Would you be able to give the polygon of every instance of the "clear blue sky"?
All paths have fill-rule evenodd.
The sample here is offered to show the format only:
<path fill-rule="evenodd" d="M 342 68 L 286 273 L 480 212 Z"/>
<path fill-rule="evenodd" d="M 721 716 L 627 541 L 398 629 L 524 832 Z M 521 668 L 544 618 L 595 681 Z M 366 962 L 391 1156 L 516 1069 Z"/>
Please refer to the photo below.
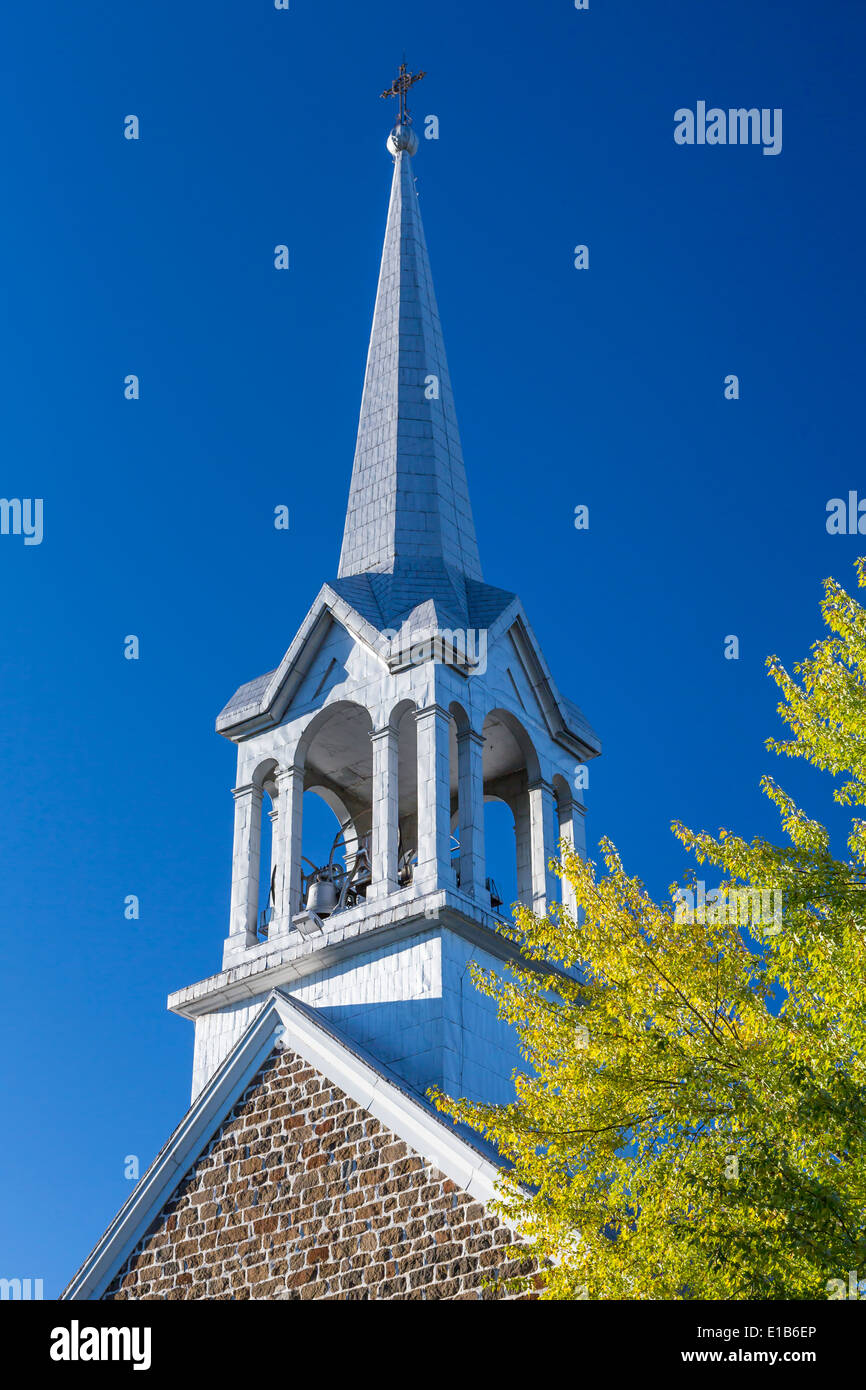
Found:
<path fill-rule="evenodd" d="M 217 970 L 228 919 L 234 750 L 213 732 L 214 717 L 238 684 L 277 664 L 321 583 L 336 571 L 389 182 L 389 108 L 377 99 L 403 55 L 428 71 L 414 110 L 440 116 L 441 140 L 423 144 L 416 166 L 487 580 L 520 593 L 561 688 L 580 703 L 605 741 L 588 793 L 592 842 L 605 833 L 658 893 L 686 867 L 668 823 L 776 834 L 757 781 L 770 768 L 819 816 L 826 812 L 823 780 L 766 754 L 762 741 L 777 728 L 765 654 L 796 660 L 820 634 L 820 579 L 831 573 L 848 583 L 864 539 L 827 536 L 825 502 L 866 484 L 863 462 L 863 5 L 783 0 L 732 0 L 724 6 L 597 0 L 582 14 L 567 0 L 437 0 L 437 4 L 298 0 L 279 13 L 268 0 L 78 4 L 44 0 L 4 16 L 2 54 L 2 496 L 45 499 L 43 545 L 0 536 L 4 612 L 2 646 L 2 1148 L 0 1276 L 41 1277 L 55 1295 L 128 1194 L 123 1156 L 149 1161 L 188 1105 L 193 1028 L 163 1010 L 166 993 Z M 673 112 L 698 102 L 784 109 L 784 151 L 676 146 Z M 273 270 L 274 244 L 291 246 L 292 270 Z M 140 374 L 141 401 L 123 401 L 122 380 Z M 140 635 L 141 661 L 123 660 L 125 634 Z M 572 268 L 575 244 L 590 245 L 590 272 Z M 575 504 L 590 505 L 590 532 L 573 529 Z M 121 137 L 127 113 L 141 118 L 140 142 Z M 274 531 L 273 508 L 290 506 L 291 531 Z M 123 900 L 140 895 L 141 921 L 124 921 Z M 724 401 L 723 378 L 740 376 L 741 400 Z M 725 635 L 740 637 L 740 661 L 723 660 Z"/>

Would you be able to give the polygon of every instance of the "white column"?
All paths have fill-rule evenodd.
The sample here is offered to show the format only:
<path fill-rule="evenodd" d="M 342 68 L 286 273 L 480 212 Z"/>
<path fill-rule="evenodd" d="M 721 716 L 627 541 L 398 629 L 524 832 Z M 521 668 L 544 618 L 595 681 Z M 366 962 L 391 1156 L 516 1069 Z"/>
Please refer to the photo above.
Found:
<path fill-rule="evenodd" d="M 483 782 L 483 759 L 484 735 L 466 728 L 457 735 L 458 759 L 458 814 L 460 833 L 460 868 L 461 890 L 474 898 L 484 906 L 489 906 L 489 896 L 485 891 L 484 801 Z"/>
<path fill-rule="evenodd" d="M 262 789 L 251 783 L 234 789 L 235 810 L 230 930 L 231 937 L 246 936 L 247 945 L 257 941 L 257 920 L 261 839 Z"/>
<path fill-rule="evenodd" d="M 389 725 L 371 734 L 373 750 L 373 773 L 371 883 L 367 895 L 368 899 L 381 898 L 397 890 L 399 886 L 397 874 L 398 870 L 398 731 Z"/>
<path fill-rule="evenodd" d="M 546 913 L 548 903 L 559 898 L 559 880 L 556 874 L 548 868 L 549 859 L 557 855 L 558 833 L 558 823 L 555 792 L 549 784 L 543 781 L 537 781 L 529 786 L 529 800 L 532 866 L 532 906 L 537 914 L 542 915 Z"/>
<path fill-rule="evenodd" d="M 276 867 L 276 898 L 273 909 L 271 935 L 291 929 L 291 919 L 300 909 L 303 790 L 304 775 L 303 768 L 292 766 L 276 774 L 277 816 L 274 828 L 273 862 Z"/>
<path fill-rule="evenodd" d="M 416 711 L 417 749 L 418 863 L 415 878 L 420 892 L 432 892 L 438 888 L 453 887 L 453 879 L 450 869 L 451 814 L 450 805 L 450 716 L 447 710 L 436 704 Z"/>
<path fill-rule="evenodd" d="M 524 791 L 509 803 L 514 817 L 517 887 L 517 900 L 522 906 L 533 907 L 532 843 L 529 793 Z M 510 904 L 505 904 L 509 911 L 510 917 Z"/>
<path fill-rule="evenodd" d="M 585 825 L 586 810 L 583 805 L 572 798 L 561 795 L 557 800 L 559 836 L 569 841 L 582 858 L 586 858 Z M 561 900 L 573 919 L 577 912 L 577 905 L 573 889 L 567 879 L 562 879 L 560 883 Z"/>

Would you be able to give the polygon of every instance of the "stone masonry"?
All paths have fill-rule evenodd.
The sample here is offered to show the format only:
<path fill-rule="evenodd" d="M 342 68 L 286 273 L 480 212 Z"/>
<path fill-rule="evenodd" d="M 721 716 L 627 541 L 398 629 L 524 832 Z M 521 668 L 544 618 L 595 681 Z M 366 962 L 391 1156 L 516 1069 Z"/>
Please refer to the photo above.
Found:
<path fill-rule="evenodd" d="M 526 1269 L 510 1229 L 293 1052 L 273 1053 L 104 1294 L 104 1299 L 499 1300 L 509 1296 L 498 1282 Z"/>

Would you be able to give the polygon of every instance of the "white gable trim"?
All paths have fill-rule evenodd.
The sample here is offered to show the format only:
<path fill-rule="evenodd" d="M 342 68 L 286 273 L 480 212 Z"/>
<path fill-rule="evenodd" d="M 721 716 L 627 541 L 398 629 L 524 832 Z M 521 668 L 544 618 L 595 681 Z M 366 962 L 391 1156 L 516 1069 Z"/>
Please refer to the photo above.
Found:
<path fill-rule="evenodd" d="M 209 1082 L 61 1296 L 62 1300 L 98 1300 L 203 1152 L 210 1140 L 274 1049 L 282 1046 L 295 1052 L 463 1190 L 486 1205 L 495 1194 L 495 1181 L 500 1170 L 428 1109 L 376 1069 L 315 1017 L 311 1010 L 275 990 Z"/>
<path fill-rule="evenodd" d="M 585 732 L 572 728 L 561 697 L 537 639 L 529 623 L 523 608 L 519 605 L 508 633 L 535 699 L 551 736 L 560 743 L 578 753 L 582 760 L 587 761 L 599 755 L 601 748 L 596 735 L 588 726 Z"/>
<path fill-rule="evenodd" d="M 217 732 L 234 741 L 279 724 L 296 692 L 309 670 L 332 622 L 338 622 L 351 637 L 367 647 L 387 668 L 388 660 L 388 646 L 381 633 L 325 583 L 307 614 L 291 645 L 255 705 L 248 706 L 219 715 L 216 722 Z"/>

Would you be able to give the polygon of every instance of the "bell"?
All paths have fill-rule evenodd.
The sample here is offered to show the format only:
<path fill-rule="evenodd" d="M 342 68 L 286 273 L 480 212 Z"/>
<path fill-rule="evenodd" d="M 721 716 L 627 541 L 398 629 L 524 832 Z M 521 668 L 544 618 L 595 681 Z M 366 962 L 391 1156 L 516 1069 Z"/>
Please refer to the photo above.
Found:
<path fill-rule="evenodd" d="M 318 917 L 323 918 L 331 914 L 337 905 L 338 897 L 336 886 L 332 880 L 316 878 L 310 886 L 307 898 L 306 907 L 308 911 L 315 913 Z"/>

